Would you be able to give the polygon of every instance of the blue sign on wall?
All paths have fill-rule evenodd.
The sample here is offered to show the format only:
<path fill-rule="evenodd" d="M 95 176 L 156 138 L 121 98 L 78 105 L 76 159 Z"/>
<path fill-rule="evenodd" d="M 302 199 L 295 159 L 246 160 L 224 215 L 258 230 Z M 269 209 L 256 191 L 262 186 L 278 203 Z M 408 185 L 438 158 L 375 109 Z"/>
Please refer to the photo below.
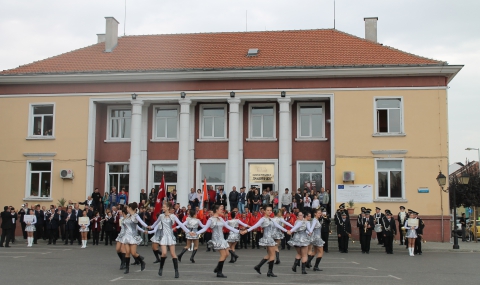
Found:
<path fill-rule="evenodd" d="M 418 188 L 418 193 L 429 193 L 429 188 Z"/>

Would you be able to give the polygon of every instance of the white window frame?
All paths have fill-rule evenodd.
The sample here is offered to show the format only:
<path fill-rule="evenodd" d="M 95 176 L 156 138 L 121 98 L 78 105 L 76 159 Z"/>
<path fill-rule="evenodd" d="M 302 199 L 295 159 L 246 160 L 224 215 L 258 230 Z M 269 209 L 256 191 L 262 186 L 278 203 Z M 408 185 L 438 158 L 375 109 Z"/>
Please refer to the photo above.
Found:
<path fill-rule="evenodd" d="M 299 102 L 301 103 L 297 103 L 297 136 L 295 140 L 296 141 L 324 141 L 328 140 L 325 135 L 326 122 L 325 113 L 325 102 L 303 102 L 305 103 Z M 301 108 L 305 106 L 318 106 L 322 108 L 322 137 L 305 136 L 301 137 L 301 116 L 300 112 Z"/>
<path fill-rule="evenodd" d="M 195 189 L 203 189 L 203 177 L 201 177 L 201 164 L 216 164 L 221 163 L 225 164 L 225 183 L 213 183 L 215 182 L 209 183 L 215 187 L 215 185 L 223 185 L 224 192 L 228 197 L 228 189 L 226 189 L 226 186 L 229 185 L 228 168 L 228 159 L 197 159 L 196 162 L 196 178 L 195 176 L 196 185 Z M 207 186 L 209 184 L 208 180 L 207 182 Z"/>
<path fill-rule="evenodd" d="M 104 187 L 105 191 L 109 191 L 109 194 L 111 190 L 109 187 L 109 174 L 110 176 L 109 167 L 111 165 L 125 165 L 125 164 L 129 165 L 131 163 L 127 162 L 106 162 L 105 165 L 105 174 Z M 117 195 L 119 194 L 121 189 L 117 188 Z"/>
<path fill-rule="evenodd" d="M 375 161 L 375 184 L 376 198 L 373 202 L 406 202 L 405 193 L 405 160 L 402 158 L 376 158 Z M 389 188 L 389 197 L 379 197 L 378 173 L 380 170 L 378 167 L 378 161 L 401 161 L 402 165 L 401 167 L 402 175 L 402 197 L 395 198 L 391 198 L 390 187 Z M 382 171 L 387 170 L 385 171 L 397 170 L 399 169 L 381 169 Z"/>
<path fill-rule="evenodd" d="M 178 166 L 178 160 L 150 160 L 149 163 L 149 169 L 148 174 L 149 172 L 148 183 L 148 190 L 147 194 L 150 194 L 150 190 L 155 187 L 154 176 L 154 166 L 157 165 L 177 165 L 177 183 L 165 182 L 169 185 L 175 185 L 176 190 L 177 189 L 178 179 L 178 171 L 179 173 Z M 177 192 L 178 194 L 178 189 Z"/>
<path fill-rule="evenodd" d="M 54 140 L 55 138 L 55 128 L 56 130 L 55 124 L 56 104 L 53 102 L 41 102 L 37 103 L 30 103 L 29 106 L 29 115 L 28 128 L 27 139 L 32 140 L 30 139 L 36 140 L 34 139 L 45 140 Z M 39 106 L 51 106 L 49 105 L 53 106 L 53 110 L 52 129 L 52 134 L 51 136 L 47 136 L 43 135 L 43 129 L 41 135 L 34 135 L 34 116 L 33 111 L 34 107 Z"/>
<path fill-rule="evenodd" d="M 277 123 L 276 118 L 276 104 L 274 103 L 251 103 L 253 104 L 249 104 L 248 109 L 249 115 L 248 113 L 249 123 L 249 135 L 247 139 L 245 140 L 250 141 L 277 141 L 276 134 L 276 127 Z M 252 108 L 254 107 L 273 107 L 273 137 L 263 137 L 263 123 L 262 126 L 262 137 L 253 137 L 252 134 L 253 131 L 252 126 Z M 262 124 L 263 122 L 263 115 L 262 117 Z"/>
<path fill-rule="evenodd" d="M 228 114 L 227 109 L 227 104 L 202 104 L 200 107 L 200 132 L 198 141 L 226 141 L 228 140 L 227 133 L 227 125 L 228 121 L 227 118 Z M 204 134 L 204 109 L 208 109 L 211 108 L 223 108 L 224 110 L 224 136 L 222 137 L 205 137 Z"/>
<path fill-rule="evenodd" d="M 54 176 L 53 178 L 54 169 L 53 160 L 27 160 L 26 167 L 26 179 L 25 190 L 24 201 L 53 201 L 52 196 L 53 190 L 53 186 Z M 48 161 L 51 165 L 51 169 L 50 174 L 51 172 L 50 183 L 50 197 L 38 197 L 30 196 L 31 176 L 31 163 L 47 163 Z"/>
<path fill-rule="evenodd" d="M 180 106 L 178 105 L 154 105 L 153 107 L 152 128 L 152 135 L 151 142 L 178 142 L 179 140 L 179 130 L 180 110 Z M 169 109 L 176 109 L 177 111 L 177 134 L 176 138 L 158 137 L 156 132 L 157 128 L 157 118 L 156 114 L 158 109 L 164 110 Z"/>
<path fill-rule="evenodd" d="M 379 136 L 405 136 L 404 125 L 404 101 L 403 96 L 374 96 L 373 101 L 373 115 L 374 119 L 373 130 L 373 135 L 374 137 Z M 380 99 L 400 99 L 400 132 L 390 133 L 391 132 L 386 133 L 382 133 L 378 132 L 377 125 L 377 109 L 376 102 Z"/>
<path fill-rule="evenodd" d="M 105 142 L 127 142 L 131 141 L 131 138 L 125 138 L 121 138 L 111 137 L 111 130 L 112 126 L 111 121 L 112 120 L 111 113 L 112 110 L 128 110 L 132 111 L 132 106 L 130 105 L 113 105 L 107 107 L 107 114 L 108 112 L 107 118 L 108 122 L 107 123 L 107 130 L 106 138 Z M 130 137 L 131 137 L 131 133 L 130 132 Z"/>
<path fill-rule="evenodd" d="M 323 160 L 299 160 L 297 161 L 296 170 L 296 187 L 293 189 L 297 189 L 299 187 L 302 189 L 303 189 L 303 185 L 301 188 L 299 185 L 300 177 L 300 164 L 316 164 L 321 163 L 322 165 L 322 171 L 321 169 L 322 177 L 322 185 L 320 186 L 316 185 L 316 190 L 320 191 L 320 188 L 325 188 L 325 182 L 326 178 L 325 171 L 325 161 Z"/>

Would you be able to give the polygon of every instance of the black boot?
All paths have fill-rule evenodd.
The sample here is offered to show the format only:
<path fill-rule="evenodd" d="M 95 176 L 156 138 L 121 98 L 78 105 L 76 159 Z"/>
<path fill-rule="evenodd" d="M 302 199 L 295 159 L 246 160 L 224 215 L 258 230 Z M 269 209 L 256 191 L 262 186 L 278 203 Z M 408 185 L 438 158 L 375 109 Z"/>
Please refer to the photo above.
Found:
<path fill-rule="evenodd" d="M 163 268 L 166 258 L 167 257 L 161 257 L 160 263 L 160 267 L 158 273 L 159 276 L 162 276 Z"/>
<path fill-rule="evenodd" d="M 317 258 L 316 259 L 315 265 L 313 269 L 315 271 L 324 271 L 318 267 L 319 264 L 322 258 L 323 257 L 319 257 Z"/>
<path fill-rule="evenodd" d="M 196 255 L 197 251 L 198 250 L 193 250 L 190 260 L 192 263 L 195 263 L 194 256 Z"/>
<path fill-rule="evenodd" d="M 223 275 L 223 272 L 222 274 L 223 269 L 224 261 L 220 261 L 219 263 L 218 261 L 217 270 L 217 277 L 221 278 L 225 278 L 228 276 Z"/>
<path fill-rule="evenodd" d="M 187 250 L 187 248 L 183 248 L 183 249 L 179 255 L 177 257 L 179 262 L 180 261 L 181 263 L 181 259 L 183 255 Z"/>
<path fill-rule="evenodd" d="M 139 265 L 140 263 L 137 258 L 133 257 L 134 261 L 134 262 L 129 265 Z"/>
<path fill-rule="evenodd" d="M 210 250 L 210 248 L 207 243 L 207 250 L 205 251 L 209 252 Z"/>
<path fill-rule="evenodd" d="M 231 250 L 229 250 L 229 251 L 232 257 L 233 255 L 234 259 L 234 262 L 236 262 L 239 256 L 235 254 L 235 252 Z"/>
<path fill-rule="evenodd" d="M 141 271 L 144 271 L 145 269 L 145 265 L 146 265 L 144 261 L 143 261 L 144 259 L 145 258 L 139 255 L 138 256 L 136 259 L 137 263 L 141 265 Z"/>
<path fill-rule="evenodd" d="M 179 278 L 178 265 L 178 260 L 177 258 L 173 258 L 172 260 L 173 262 L 175 273 L 175 278 Z"/>
<path fill-rule="evenodd" d="M 160 252 L 158 250 L 154 250 L 153 252 L 155 256 L 156 260 L 152 263 L 159 263 L 160 261 L 160 257 L 159 259 Z"/>
<path fill-rule="evenodd" d="M 314 255 L 308 255 L 308 258 L 306 264 L 306 268 L 311 268 L 312 266 L 311 267 L 311 262 L 314 257 Z"/>
<path fill-rule="evenodd" d="M 123 253 L 119 252 L 117 252 L 117 254 L 119 257 L 121 261 L 120 271 L 121 270 L 125 269 L 125 263 Z"/>
<path fill-rule="evenodd" d="M 235 261 L 235 259 L 233 255 L 231 255 L 231 261 L 230 259 L 229 263 L 234 263 Z"/>
<path fill-rule="evenodd" d="M 260 274 L 261 274 L 260 269 L 268 260 L 269 259 L 262 259 L 259 264 L 254 267 L 255 270 Z"/>
<path fill-rule="evenodd" d="M 216 252 L 215 248 L 213 247 L 212 246 L 212 251 L 215 252 Z"/>
<path fill-rule="evenodd" d="M 267 277 L 277 277 L 277 275 L 273 274 L 273 270 L 274 262 L 273 260 L 271 261 L 269 261 L 269 269 L 267 273 Z"/>
<path fill-rule="evenodd" d="M 302 274 L 307 274 L 306 269 L 306 263 L 302 263 L 302 268 L 301 266 L 302 270 Z"/>
<path fill-rule="evenodd" d="M 292 271 L 295 272 L 296 272 L 296 267 L 299 266 L 300 262 L 300 259 L 295 259 L 294 263 L 292 267 Z"/>
<path fill-rule="evenodd" d="M 281 263 L 280 260 L 279 256 L 279 252 L 276 252 L 275 255 L 276 255 L 276 259 L 275 264 L 280 264 Z"/>
<path fill-rule="evenodd" d="M 125 261 L 125 269 L 124 274 L 128 274 L 129 272 L 130 261 L 130 257 L 127 258 L 126 256 Z"/>

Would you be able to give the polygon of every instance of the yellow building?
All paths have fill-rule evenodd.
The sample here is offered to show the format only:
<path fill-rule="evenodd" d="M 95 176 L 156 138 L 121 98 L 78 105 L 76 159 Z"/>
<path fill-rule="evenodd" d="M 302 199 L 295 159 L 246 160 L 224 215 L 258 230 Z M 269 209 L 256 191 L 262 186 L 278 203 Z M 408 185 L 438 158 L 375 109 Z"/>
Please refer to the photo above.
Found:
<path fill-rule="evenodd" d="M 24 203 L 47 205 L 56 204 L 59 199 L 82 201 L 98 187 L 101 193 L 124 188 L 129 191 L 129 201 L 138 201 L 140 189 L 158 188 L 163 174 L 166 178 L 167 190 L 177 189 L 177 202 L 186 205 L 190 188 L 201 189 L 204 177 L 213 189 L 225 189 L 228 195 L 232 187 L 253 186 L 278 190 L 281 198 L 285 189 L 309 188 L 317 190 L 323 187 L 331 191 L 331 212 L 342 202 L 354 200 L 357 215 L 361 206 L 390 209 L 395 215 L 401 205 L 419 211 L 427 226 L 425 235 L 428 240 L 449 240 L 448 196 L 439 191 L 435 178 L 439 171 L 448 172 L 447 85 L 463 67 L 410 54 L 376 43 L 376 30 L 365 32 L 373 38 L 362 39 L 333 29 L 320 30 L 132 36 L 117 37 L 118 23 L 114 18 L 107 18 L 106 35 L 100 35 L 97 44 L 0 73 L 0 119 L 3 123 L 0 153 L 0 178 L 4 183 L 1 192 L 5 204 L 17 207 Z M 365 18 L 367 24 L 377 18 Z"/>

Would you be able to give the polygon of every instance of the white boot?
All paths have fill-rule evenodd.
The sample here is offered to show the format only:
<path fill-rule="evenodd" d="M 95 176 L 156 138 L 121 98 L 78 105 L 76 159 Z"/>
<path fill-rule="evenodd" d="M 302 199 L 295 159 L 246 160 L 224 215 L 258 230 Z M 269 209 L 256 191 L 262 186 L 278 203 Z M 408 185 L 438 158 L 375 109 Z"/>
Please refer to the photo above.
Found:
<path fill-rule="evenodd" d="M 27 247 L 30 247 L 30 237 L 27 237 Z"/>
<path fill-rule="evenodd" d="M 28 237 L 28 247 L 32 247 L 33 241 L 33 237 Z"/>
<path fill-rule="evenodd" d="M 414 253 L 414 248 L 409 248 L 410 256 L 414 256 L 413 251 Z"/>
<path fill-rule="evenodd" d="M 87 240 L 84 240 L 84 248 L 88 247 L 87 246 Z"/>
<path fill-rule="evenodd" d="M 82 241 L 82 247 L 80 248 L 85 248 L 85 244 L 83 239 Z"/>

